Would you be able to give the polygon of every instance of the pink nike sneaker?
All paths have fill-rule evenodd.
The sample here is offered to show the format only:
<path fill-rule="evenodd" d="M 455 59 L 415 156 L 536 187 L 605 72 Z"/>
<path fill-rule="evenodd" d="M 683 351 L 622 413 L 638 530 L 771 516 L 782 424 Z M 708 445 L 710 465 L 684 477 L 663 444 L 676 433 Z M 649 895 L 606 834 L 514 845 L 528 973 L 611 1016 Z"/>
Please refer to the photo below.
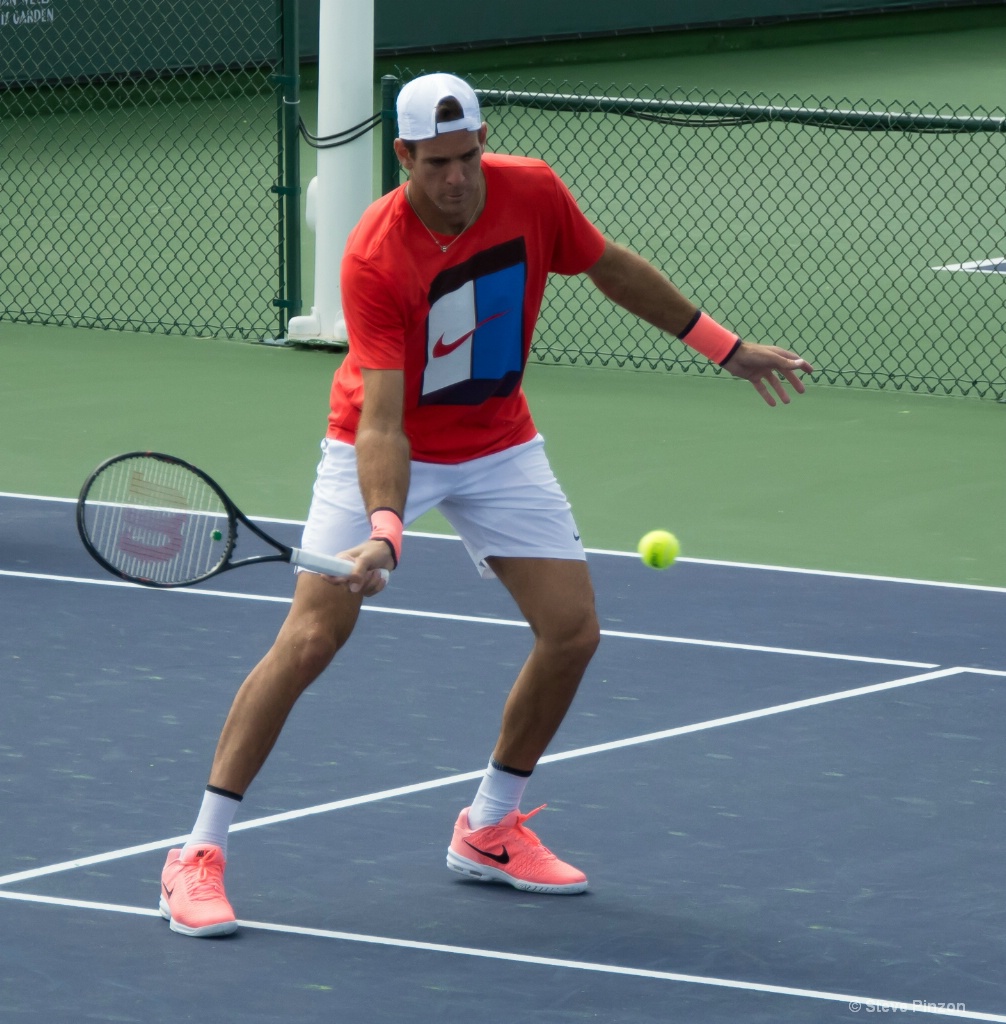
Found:
<path fill-rule="evenodd" d="M 162 876 L 159 908 L 162 917 L 170 921 L 171 930 L 184 935 L 200 937 L 220 936 L 234 932 L 238 927 L 234 912 L 225 894 L 223 878 L 226 861 L 220 848 L 213 844 L 188 850 L 172 849 L 168 853 Z"/>
<path fill-rule="evenodd" d="M 544 804 L 525 815 L 513 810 L 500 823 L 475 830 L 469 826 L 468 807 L 461 811 L 454 828 L 453 838 L 447 853 L 447 867 L 476 880 L 504 882 L 524 891 L 553 894 L 574 894 L 583 892 L 587 887 L 587 878 L 581 871 L 557 858 L 524 823 L 544 808 Z"/>

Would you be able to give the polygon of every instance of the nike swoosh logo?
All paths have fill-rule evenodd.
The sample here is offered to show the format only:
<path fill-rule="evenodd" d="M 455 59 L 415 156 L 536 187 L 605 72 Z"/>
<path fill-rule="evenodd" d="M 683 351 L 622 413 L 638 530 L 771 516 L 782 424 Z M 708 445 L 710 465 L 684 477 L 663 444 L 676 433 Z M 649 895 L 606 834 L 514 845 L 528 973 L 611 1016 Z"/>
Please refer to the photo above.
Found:
<path fill-rule="evenodd" d="M 440 358 L 449 354 L 470 339 L 478 329 L 491 321 L 506 315 L 510 310 L 505 310 L 488 317 L 476 324 L 474 328 L 452 342 L 445 343 L 443 334 L 438 338 L 433 347 L 432 352 L 433 358 Z"/>
<path fill-rule="evenodd" d="M 169 889 L 166 884 L 162 883 L 162 888 L 165 894 L 169 900 L 173 895 L 174 889 Z"/>
<path fill-rule="evenodd" d="M 476 852 L 502 865 L 508 864 L 510 858 L 507 849 L 503 846 L 501 854 L 495 854 L 481 849 L 472 844 L 467 840 L 463 840 L 467 845 Z"/>

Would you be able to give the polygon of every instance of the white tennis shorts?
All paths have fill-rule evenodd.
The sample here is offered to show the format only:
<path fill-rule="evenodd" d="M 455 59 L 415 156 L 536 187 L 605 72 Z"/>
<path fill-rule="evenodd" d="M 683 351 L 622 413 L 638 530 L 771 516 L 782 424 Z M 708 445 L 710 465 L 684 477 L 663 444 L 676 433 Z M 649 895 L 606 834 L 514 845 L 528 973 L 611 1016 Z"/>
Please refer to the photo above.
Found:
<path fill-rule="evenodd" d="M 495 577 L 486 561 L 489 556 L 585 560 L 585 552 L 568 502 L 548 463 L 541 435 L 531 441 L 491 455 L 457 464 L 445 465 L 413 461 L 404 521 L 406 526 L 431 509 L 437 508 L 460 536 L 483 579 Z M 371 529 L 359 488 L 354 446 L 325 438 L 302 544 L 304 549 L 335 556 L 369 538 Z"/>

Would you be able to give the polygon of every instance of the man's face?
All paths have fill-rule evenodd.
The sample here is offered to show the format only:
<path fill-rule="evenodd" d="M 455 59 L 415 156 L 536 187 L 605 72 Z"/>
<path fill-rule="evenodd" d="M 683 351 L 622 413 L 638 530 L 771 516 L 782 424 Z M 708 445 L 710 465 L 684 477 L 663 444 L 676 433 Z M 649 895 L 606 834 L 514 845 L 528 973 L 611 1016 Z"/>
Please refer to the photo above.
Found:
<path fill-rule="evenodd" d="M 481 182 L 480 163 L 485 144 L 487 128 L 484 124 L 478 132 L 458 131 L 446 133 L 435 138 L 415 143 L 415 155 L 410 154 L 398 139 L 396 150 L 403 165 L 410 174 L 413 201 L 424 206 L 428 203 L 433 205 L 447 221 L 464 223 L 471 216 L 481 199 Z"/>

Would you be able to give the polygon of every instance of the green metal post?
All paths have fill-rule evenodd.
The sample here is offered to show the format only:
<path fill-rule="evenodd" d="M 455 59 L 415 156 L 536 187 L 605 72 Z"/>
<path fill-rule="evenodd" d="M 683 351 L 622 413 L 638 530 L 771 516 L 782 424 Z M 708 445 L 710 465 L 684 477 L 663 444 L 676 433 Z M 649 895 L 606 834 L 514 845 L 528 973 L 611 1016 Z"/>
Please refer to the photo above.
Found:
<path fill-rule="evenodd" d="M 275 304 L 280 308 L 280 337 L 284 336 L 290 318 L 300 314 L 302 307 L 302 276 L 300 198 L 301 194 L 300 171 L 300 102 L 299 37 L 298 32 L 299 0 L 279 0 L 282 38 L 281 73 L 277 78 L 281 94 L 281 144 L 283 156 L 280 170 L 281 184 L 276 190 L 282 197 L 282 234 L 281 257 L 284 267 L 281 284 L 284 294 Z"/>
<path fill-rule="evenodd" d="M 381 162 L 382 166 L 382 194 L 386 194 L 396 188 L 400 184 L 399 163 L 394 150 L 394 140 L 397 134 L 396 103 L 399 87 L 399 80 L 393 75 L 382 76 Z"/>

